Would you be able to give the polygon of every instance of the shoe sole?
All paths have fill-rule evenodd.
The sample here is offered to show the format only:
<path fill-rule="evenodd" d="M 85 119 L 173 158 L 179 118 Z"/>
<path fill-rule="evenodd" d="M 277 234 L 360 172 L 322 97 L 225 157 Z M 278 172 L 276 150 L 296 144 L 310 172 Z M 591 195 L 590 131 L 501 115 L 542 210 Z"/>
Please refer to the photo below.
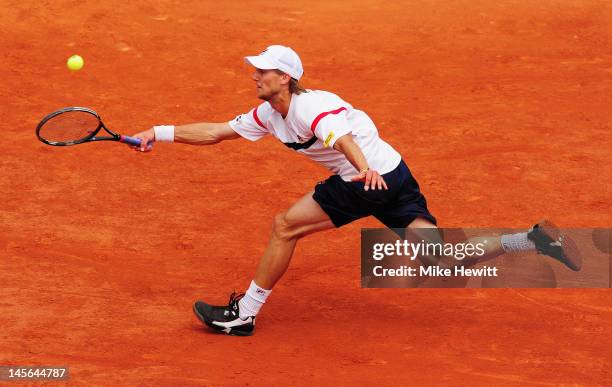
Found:
<path fill-rule="evenodd" d="M 204 324 L 209 327 L 217 333 L 221 334 L 225 334 L 233 336 L 249 336 L 253 335 L 253 331 L 247 332 L 237 331 L 231 328 L 229 333 L 222 330 L 219 326 L 212 324 L 212 322 L 207 321 L 205 317 L 197 310 L 195 303 L 194 302 L 192 309 L 197 318 Z"/>
<path fill-rule="evenodd" d="M 561 237 L 562 239 L 561 245 L 566 259 L 560 261 L 574 271 L 580 271 L 582 264 L 582 257 L 575 242 L 570 238 L 560 232 L 558 227 L 548 220 L 543 220 L 537 224 L 542 232 L 547 236 L 557 242 Z"/>

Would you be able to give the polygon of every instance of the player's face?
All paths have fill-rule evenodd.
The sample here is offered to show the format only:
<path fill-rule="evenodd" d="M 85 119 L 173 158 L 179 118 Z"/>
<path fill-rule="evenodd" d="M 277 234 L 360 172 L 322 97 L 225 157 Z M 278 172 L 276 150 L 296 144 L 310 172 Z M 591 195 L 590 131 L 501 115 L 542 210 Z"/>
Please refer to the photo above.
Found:
<path fill-rule="evenodd" d="M 262 70 L 256 68 L 252 76 L 253 80 L 255 81 L 258 99 L 259 98 L 266 101 L 272 100 L 271 99 L 282 90 L 283 80 L 284 75 L 279 73 L 275 70 Z"/>

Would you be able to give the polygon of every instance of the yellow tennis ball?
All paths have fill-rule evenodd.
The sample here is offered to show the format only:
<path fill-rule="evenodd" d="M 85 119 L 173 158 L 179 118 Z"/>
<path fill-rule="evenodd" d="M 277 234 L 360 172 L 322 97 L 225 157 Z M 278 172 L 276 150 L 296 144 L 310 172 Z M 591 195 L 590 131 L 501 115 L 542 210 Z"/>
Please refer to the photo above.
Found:
<path fill-rule="evenodd" d="M 72 71 L 76 71 L 80 70 L 83 66 L 84 65 L 84 61 L 82 57 L 78 55 L 74 55 L 70 57 L 69 57 L 67 61 L 67 65 L 68 69 Z"/>

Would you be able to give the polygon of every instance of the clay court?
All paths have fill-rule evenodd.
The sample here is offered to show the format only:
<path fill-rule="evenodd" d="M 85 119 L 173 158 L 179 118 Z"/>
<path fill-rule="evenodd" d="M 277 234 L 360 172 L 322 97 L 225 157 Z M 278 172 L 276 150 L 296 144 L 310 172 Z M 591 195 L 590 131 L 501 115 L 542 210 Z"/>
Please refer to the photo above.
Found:
<path fill-rule="evenodd" d="M 248 338 L 227 337 L 208 332 L 192 314 L 191 303 L 197 299 L 226 304 L 230 292 L 247 288 L 271 230 L 272 219 L 329 174 L 271 137 L 255 143 L 241 139 L 210 147 L 158 144 L 152 153 L 137 153 L 118 143 L 99 143 L 56 149 L 38 142 L 33 130 L 44 115 L 61 107 L 76 105 L 94 108 L 112 130 L 128 135 L 156 125 L 229 120 L 258 104 L 249 66 L 241 59 L 275 43 L 291 46 L 300 54 L 305 67 L 304 86 L 332 91 L 371 116 L 383 137 L 401 153 L 422 186 L 432 212 L 443 227 L 528 227 L 545 216 L 563 227 L 610 227 L 612 51 L 612 6 L 606 1 L 346 1 L 317 2 L 117 1 L 96 2 L 76 1 L 39 2 L 3 0 L 0 18 L 2 128 L 5 135 L 0 158 L 0 365 L 69 365 L 71 383 L 83 385 L 309 385 L 313 384 L 482 385 L 607 385 L 611 379 L 612 306 L 608 289 L 362 289 L 360 281 L 360 228 L 380 226 L 373 217 L 301 240 L 291 265 L 258 318 L 257 334 Z M 86 60 L 84 69 L 69 73 L 65 60 L 76 52 Z"/>

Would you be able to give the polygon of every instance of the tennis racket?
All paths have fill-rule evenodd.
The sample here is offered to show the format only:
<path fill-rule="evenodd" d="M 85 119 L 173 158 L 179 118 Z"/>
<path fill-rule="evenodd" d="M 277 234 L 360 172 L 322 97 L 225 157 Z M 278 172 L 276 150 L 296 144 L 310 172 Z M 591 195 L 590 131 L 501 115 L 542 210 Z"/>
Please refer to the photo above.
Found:
<path fill-rule="evenodd" d="M 54 146 L 68 146 L 90 142 L 103 141 L 115 141 L 124 143 L 135 146 L 140 146 L 141 139 L 120 135 L 111 131 L 105 126 L 100 117 L 94 110 L 83 107 L 67 107 L 54 112 L 43 118 L 36 128 L 36 133 L 39 140 L 46 144 Z M 97 136 L 103 128 L 110 136 Z"/>

